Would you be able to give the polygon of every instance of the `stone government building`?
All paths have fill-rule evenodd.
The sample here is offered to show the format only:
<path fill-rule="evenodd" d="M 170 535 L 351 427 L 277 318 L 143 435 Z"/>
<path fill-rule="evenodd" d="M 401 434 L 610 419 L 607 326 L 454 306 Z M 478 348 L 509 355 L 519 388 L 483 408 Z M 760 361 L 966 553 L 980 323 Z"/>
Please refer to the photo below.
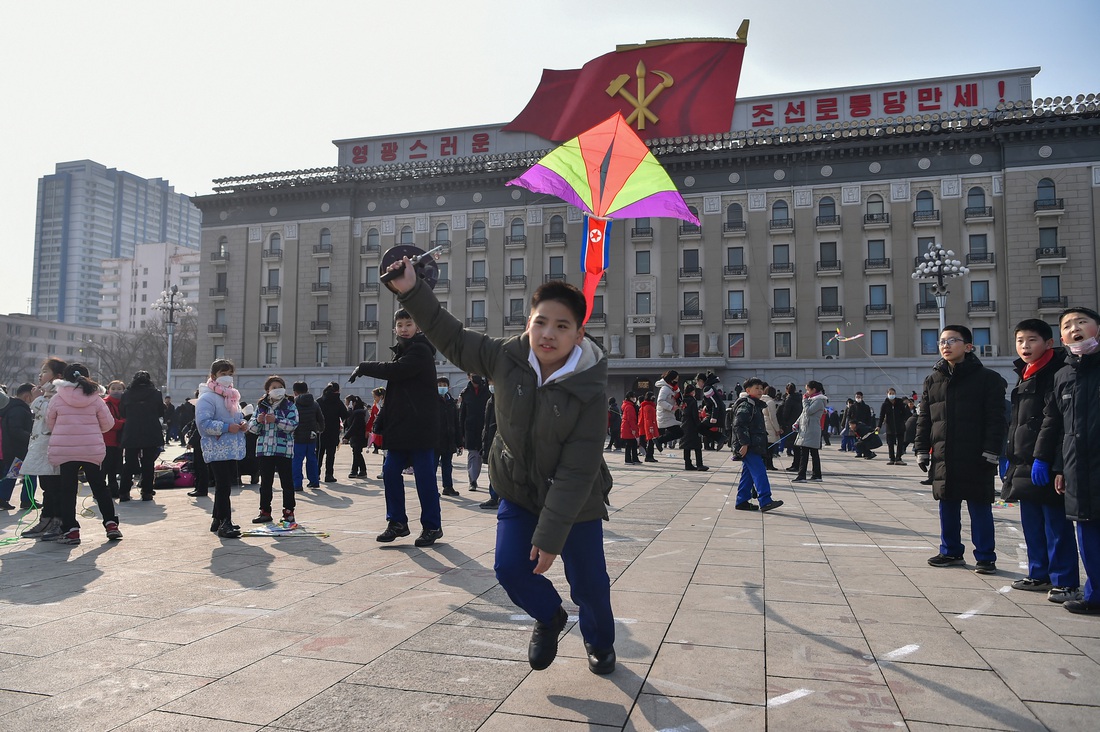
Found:
<path fill-rule="evenodd" d="M 1095 95 L 1031 100 L 1031 80 L 1040 69 L 1032 68 L 738 100 L 729 134 L 648 139 L 649 145 L 703 223 L 699 228 L 669 218 L 615 220 L 609 236 L 611 261 L 587 329 L 610 354 L 609 394 L 652 382 L 667 368 L 717 371 L 728 390 L 754 373 L 777 385 L 817 378 L 838 398 L 861 388 L 870 394 L 917 389 L 937 357 L 938 311 L 930 289 L 910 276 L 930 241 L 942 243 L 970 268 L 969 275 L 951 280 L 945 320 L 969 324 L 983 360 L 1007 374 L 1014 352 L 1012 325 L 1034 315 L 1052 322 L 1067 303 L 1097 307 L 1097 211 L 1100 200 L 1100 116 Z M 530 294 L 544 280 L 561 277 L 580 286 L 581 213 L 557 199 L 504 185 L 552 148 L 554 143 L 494 125 L 339 141 L 335 167 L 219 179 L 213 194 L 192 199 L 203 212 L 198 364 L 227 356 L 239 366 L 241 387 L 257 390 L 268 372 L 319 382 L 344 376 L 361 359 L 388 359 L 395 298 L 377 281 L 381 254 L 398 243 L 443 247 L 437 295 L 467 325 L 494 337 L 522 333 Z M 175 378 L 176 389 L 191 389 L 201 374 L 185 372 Z M 453 366 L 443 366 L 457 387 L 464 379 Z M 858 341 L 829 341 L 838 328 Z M 872 100 L 862 114 L 855 100 Z"/>

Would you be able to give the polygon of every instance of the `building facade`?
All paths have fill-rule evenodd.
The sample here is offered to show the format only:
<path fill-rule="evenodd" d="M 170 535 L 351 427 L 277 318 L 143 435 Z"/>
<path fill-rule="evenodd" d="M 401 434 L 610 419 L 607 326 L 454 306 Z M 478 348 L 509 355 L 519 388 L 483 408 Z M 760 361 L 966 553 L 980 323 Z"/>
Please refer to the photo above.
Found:
<path fill-rule="evenodd" d="M 57 164 L 54 173 L 39 179 L 36 219 L 32 313 L 39 318 L 88 327 L 100 326 L 100 292 L 104 259 L 133 257 L 135 245 L 150 242 L 165 242 L 192 249 L 198 249 L 201 236 L 201 214 L 187 196 L 175 193 L 171 185 L 163 179 L 146 179 L 87 160 Z"/>
<path fill-rule="evenodd" d="M 180 245 L 165 243 L 136 245 L 133 257 L 105 259 L 102 264 L 103 272 L 100 305 L 100 324 L 103 328 L 130 331 L 142 329 L 154 321 L 159 322 L 161 316 L 152 306 L 171 285 L 177 285 L 180 295 L 190 303 L 198 300 L 200 252 Z M 217 286 L 209 292 L 209 297 L 217 297 Z"/>
<path fill-rule="evenodd" d="M 756 374 L 773 383 L 823 381 L 829 393 L 918 388 L 937 356 L 938 310 L 928 283 L 911 279 L 915 264 L 933 241 L 951 249 L 971 272 L 950 282 L 945 319 L 971 326 L 982 359 L 1008 373 L 1016 321 L 1037 315 L 1052 321 L 1067 303 L 1097 306 L 1100 115 L 1092 99 L 1030 100 L 1030 80 L 1037 68 L 738 101 L 734 130 L 723 135 L 651 139 L 647 142 L 703 223 L 697 227 L 667 218 L 614 221 L 609 236 L 611 261 L 586 330 L 609 351 L 611 394 L 651 382 L 665 369 L 716 371 L 728 387 Z M 217 193 L 194 200 L 204 214 L 201 293 L 218 287 L 218 298 L 200 300 L 198 364 L 226 356 L 245 369 L 337 375 L 361 359 L 387 358 L 395 299 L 377 280 L 381 255 L 395 244 L 444 245 L 436 291 L 448 310 L 471 327 L 497 337 L 522 333 L 531 292 L 546 279 L 561 278 L 580 286 L 581 211 L 556 199 L 505 185 L 554 146 L 546 141 L 487 127 L 396 136 L 389 150 L 405 151 L 389 161 L 374 160 L 387 138 L 338 141 L 338 167 L 215 181 Z M 817 123 L 812 115 L 837 111 L 842 118 Z M 412 160 L 406 151 L 428 149 L 427 160 Z M 1017 92 L 1020 102 L 995 98 Z M 838 332 L 860 339 L 840 342 Z"/>
<path fill-rule="evenodd" d="M 26 382 L 37 384 L 41 364 L 46 358 L 55 356 L 69 362 L 84 362 L 93 369 L 93 378 L 101 378 L 98 361 L 98 349 L 108 342 L 110 334 L 81 326 L 40 319 L 26 314 L 0 315 L 0 383 L 11 385 Z"/>

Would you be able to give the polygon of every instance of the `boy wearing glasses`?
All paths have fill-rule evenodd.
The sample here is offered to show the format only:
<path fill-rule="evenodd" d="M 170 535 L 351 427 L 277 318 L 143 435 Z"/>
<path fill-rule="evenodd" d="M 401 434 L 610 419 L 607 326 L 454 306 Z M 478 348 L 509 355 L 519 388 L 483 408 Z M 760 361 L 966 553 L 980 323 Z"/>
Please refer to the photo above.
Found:
<path fill-rule="evenodd" d="M 931 475 L 934 499 L 938 500 L 941 538 L 939 553 L 927 561 L 933 567 L 964 565 L 964 546 L 961 539 L 961 506 L 965 500 L 970 515 L 976 574 L 996 574 L 996 559 L 993 516 L 994 484 L 998 461 L 1006 431 L 1004 404 L 1007 383 L 998 373 L 984 367 L 973 351 L 971 330 L 962 325 L 947 325 L 940 334 L 939 346 L 941 357 L 923 383 L 922 409 L 918 419 L 915 446 L 919 467 Z"/>

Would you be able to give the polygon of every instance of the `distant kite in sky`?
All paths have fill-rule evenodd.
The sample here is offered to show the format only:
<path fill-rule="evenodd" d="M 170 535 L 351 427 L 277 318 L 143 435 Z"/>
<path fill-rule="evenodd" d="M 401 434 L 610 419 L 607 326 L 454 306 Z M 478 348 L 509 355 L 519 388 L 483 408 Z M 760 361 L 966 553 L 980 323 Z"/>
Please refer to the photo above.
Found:
<path fill-rule="evenodd" d="M 826 345 L 834 341 L 843 342 L 853 341 L 863 337 L 865 333 L 860 333 L 850 336 L 844 336 L 840 328 L 838 327 L 834 336 L 829 339 L 826 343 Z"/>
<path fill-rule="evenodd" d="M 553 195 L 584 211 L 584 241 L 581 252 L 581 267 L 584 274 L 583 290 L 588 305 L 585 322 L 591 314 L 597 285 L 609 264 L 607 240 L 612 218 L 672 217 L 699 225 L 699 219 L 691 211 L 666 172 L 647 146 L 628 124 L 619 112 L 612 117 L 559 146 L 520 176 L 506 184 L 521 186 L 535 192 Z"/>

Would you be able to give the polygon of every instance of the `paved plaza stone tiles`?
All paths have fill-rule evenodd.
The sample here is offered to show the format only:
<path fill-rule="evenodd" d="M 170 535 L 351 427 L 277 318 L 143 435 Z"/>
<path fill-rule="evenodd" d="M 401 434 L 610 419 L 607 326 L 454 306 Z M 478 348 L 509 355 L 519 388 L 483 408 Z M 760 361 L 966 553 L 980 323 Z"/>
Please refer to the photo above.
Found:
<path fill-rule="evenodd" d="M 605 537 L 617 626 L 618 669 L 606 678 L 589 673 L 573 606 L 557 660 L 546 672 L 531 672 L 525 657 L 532 621 L 512 606 L 493 576 L 494 515 L 478 508 L 484 490 L 443 499 L 444 539 L 434 547 L 415 549 L 410 538 L 386 546 L 373 540 L 385 524 L 380 480 L 345 481 L 300 494 L 297 518 L 330 536 L 221 540 L 208 532 L 210 499 L 190 499 L 184 490 L 159 491 L 155 501 L 120 504 L 124 540 L 108 544 L 96 518 L 82 519 L 84 543 L 73 548 L 19 539 L 0 544 L 0 730 L 397 730 L 565 731 L 580 730 L 1096 730 L 1100 724 L 1100 618 L 1072 615 L 1040 594 L 1011 590 L 1009 584 L 1026 573 L 1018 508 L 995 508 L 1000 574 L 984 578 L 962 567 L 934 569 L 925 563 L 938 547 L 936 505 L 915 466 L 893 467 L 840 454 L 835 447 L 823 449 L 824 483 L 790 485 L 788 473 L 771 473 L 782 509 L 766 514 L 734 511 L 731 493 L 740 471 L 725 453 L 705 453 L 710 473 L 683 473 L 679 455 L 659 456 L 660 464 L 622 465 L 622 453 L 607 453 L 616 482 Z M 259 504 L 254 486 L 234 494 L 236 522 L 247 525 Z M 1 540 L 14 537 L 19 514 L 0 515 Z M 369 455 L 368 475 L 378 475 L 381 456 Z M 464 458 L 456 459 L 456 484 L 464 486 Z M 339 459 L 346 475 L 351 454 L 342 447 Z M 565 588 L 560 560 L 550 573 Z"/>

